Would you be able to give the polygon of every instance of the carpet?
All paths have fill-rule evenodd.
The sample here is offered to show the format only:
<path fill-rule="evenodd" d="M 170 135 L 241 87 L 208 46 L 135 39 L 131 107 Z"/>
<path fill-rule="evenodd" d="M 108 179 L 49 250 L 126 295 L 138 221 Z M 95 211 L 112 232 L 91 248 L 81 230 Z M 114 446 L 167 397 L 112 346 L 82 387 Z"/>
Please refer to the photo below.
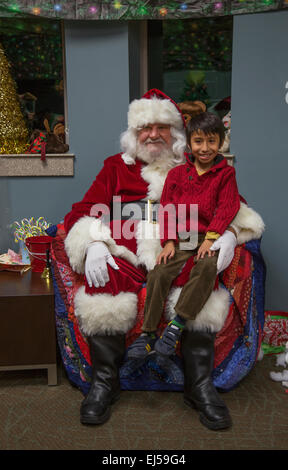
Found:
<path fill-rule="evenodd" d="M 123 391 L 120 400 L 114 404 L 111 419 L 101 426 L 83 426 L 79 420 L 79 409 L 83 397 L 81 392 L 70 384 L 62 367 L 59 364 L 59 384 L 55 386 L 47 386 L 47 375 L 44 370 L 10 371 L 0 372 L 0 450 L 154 450 L 286 450 L 288 446 L 288 395 L 281 383 L 272 381 L 269 376 L 270 371 L 275 370 L 276 357 L 266 355 L 234 390 L 220 394 L 229 408 L 233 422 L 232 428 L 224 431 L 210 431 L 201 425 L 196 412 L 183 404 L 182 392 L 130 391 Z"/>

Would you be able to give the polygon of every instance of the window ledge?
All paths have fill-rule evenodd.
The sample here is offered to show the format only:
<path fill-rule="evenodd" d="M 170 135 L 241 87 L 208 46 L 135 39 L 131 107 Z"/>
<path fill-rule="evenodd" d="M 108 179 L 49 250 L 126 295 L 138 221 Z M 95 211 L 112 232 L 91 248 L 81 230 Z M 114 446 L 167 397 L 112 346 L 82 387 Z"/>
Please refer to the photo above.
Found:
<path fill-rule="evenodd" d="M 0 154 L 0 176 L 74 176 L 74 166 L 75 154 L 63 153 L 61 154 L 46 154 L 46 158 L 45 161 L 41 161 L 41 154 Z"/>
<path fill-rule="evenodd" d="M 41 154 L 0 154 L 0 177 L 7 176 L 74 176 L 74 168 L 75 154 L 64 153 L 66 154 L 46 154 L 46 158 L 45 161 L 41 161 Z M 234 166 L 235 155 L 224 153 L 223 154 L 229 165 Z"/>

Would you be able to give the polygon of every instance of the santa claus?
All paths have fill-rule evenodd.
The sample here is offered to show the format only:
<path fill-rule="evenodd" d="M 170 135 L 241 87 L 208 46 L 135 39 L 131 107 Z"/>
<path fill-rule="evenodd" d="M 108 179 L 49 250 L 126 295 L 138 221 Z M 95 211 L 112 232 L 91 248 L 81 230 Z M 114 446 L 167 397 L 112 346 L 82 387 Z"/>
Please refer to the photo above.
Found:
<path fill-rule="evenodd" d="M 79 289 L 75 297 L 75 311 L 82 332 L 89 344 L 93 372 L 90 390 L 81 405 L 81 422 L 85 424 L 99 424 L 109 420 L 112 403 L 120 397 L 119 371 L 125 352 L 125 335 L 134 324 L 137 313 L 137 294 L 142 287 L 148 271 L 154 267 L 156 258 L 161 250 L 159 229 L 153 208 L 160 199 L 165 179 L 170 169 L 185 162 L 186 139 L 185 134 L 185 121 L 176 103 L 159 90 L 154 89 L 147 92 L 141 99 L 132 101 L 128 111 L 128 130 L 121 135 L 122 152 L 106 159 L 102 169 L 82 200 L 74 204 L 64 221 L 67 234 L 65 247 L 72 269 L 78 273 L 85 273 L 85 285 Z M 194 321 L 188 322 L 182 341 L 182 352 L 184 367 L 184 400 L 198 409 L 201 421 L 210 429 L 220 429 L 232 425 L 229 413 L 224 403 L 217 393 L 211 379 L 213 365 L 214 339 L 216 333 L 221 330 L 228 312 L 227 299 L 223 290 L 213 292 L 215 302 L 206 305 Z M 220 250 L 217 267 L 220 273 L 231 263 L 236 245 L 260 236 L 265 228 L 261 217 L 243 202 L 241 208 L 230 227 L 214 244 L 214 249 Z"/>

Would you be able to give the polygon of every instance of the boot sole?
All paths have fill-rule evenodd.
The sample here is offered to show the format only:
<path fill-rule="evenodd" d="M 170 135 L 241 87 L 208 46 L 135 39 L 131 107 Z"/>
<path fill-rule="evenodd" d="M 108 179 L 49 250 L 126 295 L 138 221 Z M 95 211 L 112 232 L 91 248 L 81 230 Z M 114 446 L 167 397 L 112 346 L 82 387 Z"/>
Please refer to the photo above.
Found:
<path fill-rule="evenodd" d="M 92 425 L 103 424 L 108 421 L 111 415 L 111 408 L 110 408 L 115 402 L 119 400 L 120 396 L 120 394 L 112 398 L 110 405 L 109 406 L 104 413 L 100 416 L 80 415 L 80 420 L 81 424 L 90 424 Z"/>
<path fill-rule="evenodd" d="M 199 410 L 194 402 L 185 398 L 184 399 L 184 403 L 190 407 L 191 408 L 195 409 L 199 414 L 199 419 L 202 424 L 206 427 L 211 430 L 222 430 L 230 428 L 232 426 L 232 422 L 230 418 L 227 417 L 226 419 L 224 418 L 221 420 L 216 421 L 212 421 L 208 420 L 204 413 L 200 410 Z"/>

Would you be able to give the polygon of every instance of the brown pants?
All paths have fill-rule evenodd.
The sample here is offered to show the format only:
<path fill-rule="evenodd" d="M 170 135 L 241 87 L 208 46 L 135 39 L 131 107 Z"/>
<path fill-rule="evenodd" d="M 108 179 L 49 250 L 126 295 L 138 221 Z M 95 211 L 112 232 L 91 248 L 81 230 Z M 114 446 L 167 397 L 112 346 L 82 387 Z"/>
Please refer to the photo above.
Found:
<path fill-rule="evenodd" d="M 174 257 L 165 264 L 156 265 L 153 270 L 148 273 L 146 287 L 147 291 L 144 312 L 144 320 L 142 330 L 147 332 L 156 331 L 162 315 L 164 304 L 169 292 L 172 283 L 179 273 L 186 261 L 192 256 L 196 256 L 199 247 L 203 240 L 202 236 L 196 249 L 192 250 L 180 250 L 177 246 Z M 217 266 L 218 250 L 214 256 L 209 257 L 208 255 L 199 259 L 190 271 L 189 279 L 182 289 L 177 303 L 174 308 L 177 314 L 187 320 L 195 319 L 196 315 L 200 312 L 213 290 L 217 275 Z"/>

